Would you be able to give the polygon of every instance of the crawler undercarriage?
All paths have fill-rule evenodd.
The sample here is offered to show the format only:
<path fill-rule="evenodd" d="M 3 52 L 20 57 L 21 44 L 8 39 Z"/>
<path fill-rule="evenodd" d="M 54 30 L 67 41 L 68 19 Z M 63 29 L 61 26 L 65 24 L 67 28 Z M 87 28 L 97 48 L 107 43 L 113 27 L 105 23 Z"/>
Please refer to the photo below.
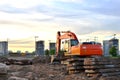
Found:
<path fill-rule="evenodd" d="M 61 64 L 65 64 L 66 65 L 67 73 L 69 74 L 73 74 L 78 73 L 85 72 L 85 73 L 88 77 L 101 76 L 107 77 L 110 76 L 120 76 L 120 63 L 119 61 L 120 59 L 116 58 L 100 57 L 96 56 L 92 57 L 85 57 L 73 56 L 75 57 L 70 57 L 65 60 L 61 61 Z"/>

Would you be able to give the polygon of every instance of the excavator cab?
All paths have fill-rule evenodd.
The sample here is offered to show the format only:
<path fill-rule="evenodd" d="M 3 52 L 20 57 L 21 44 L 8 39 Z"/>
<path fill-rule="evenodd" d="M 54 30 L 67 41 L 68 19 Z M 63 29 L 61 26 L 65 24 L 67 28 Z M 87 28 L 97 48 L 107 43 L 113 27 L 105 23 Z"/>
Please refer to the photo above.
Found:
<path fill-rule="evenodd" d="M 62 40 L 61 43 L 61 49 L 60 50 L 64 51 L 65 54 L 70 54 L 71 52 L 71 48 L 74 46 L 80 45 L 79 44 L 78 40 L 74 39 L 64 39 L 66 40 Z"/>
<path fill-rule="evenodd" d="M 74 39 L 72 39 L 70 40 L 71 46 L 75 46 L 79 44 L 78 40 Z"/>

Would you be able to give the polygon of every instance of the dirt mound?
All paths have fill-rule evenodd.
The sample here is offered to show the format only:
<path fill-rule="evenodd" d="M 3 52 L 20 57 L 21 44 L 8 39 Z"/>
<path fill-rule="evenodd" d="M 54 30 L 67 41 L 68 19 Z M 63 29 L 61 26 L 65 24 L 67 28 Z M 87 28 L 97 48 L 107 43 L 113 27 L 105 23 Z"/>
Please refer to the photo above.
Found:
<path fill-rule="evenodd" d="M 51 56 L 38 56 L 36 57 L 32 60 L 33 64 L 38 63 L 50 63 L 51 58 L 49 57 Z"/>
<path fill-rule="evenodd" d="M 23 79 L 24 77 L 24 79 L 33 80 L 100 80 L 95 78 L 90 79 L 87 77 L 86 77 L 85 73 L 76 74 L 72 74 L 70 75 L 66 74 L 66 72 L 65 65 L 57 65 L 59 64 L 53 65 L 41 63 L 37 63 L 37 64 L 23 66 L 17 65 L 10 65 L 9 77 L 8 78 L 14 77 L 15 78 L 19 78 Z"/>
<path fill-rule="evenodd" d="M 120 76 L 109 76 L 105 77 L 101 76 L 88 77 L 85 75 L 88 75 L 84 72 L 81 72 L 77 74 L 72 74 L 68 75 L 67 73 L 66 66 L 61 64 L 49 64 L 50 62 L 50 57 L 46 56 L 48 57 L 44 56 L 37 56 L 39 57 L 35 57 L 33 60 L 33 63 L 35 64 L 29 65 L 8 65 L 9 67 L 8 74 L 4 76 L 0 76 L 0 80 L 119 80 L 120 78 Z M 7 60 L 9 59 L 7 59 L 2 57 L 1 59 L 3 59 L 0 61 L 4 61 L 3 62 Z"/>
<path fill-rule="evenodd" d="M 4 62 L 8 61 L 8 58 L 1 56 L 0 57 L 0 63 L 4 63 Z"/>
<path fill-rule="evenodd" d="M 83 72 L 82 72 L 78 74 L 74 74 L 68 75 L 66 72 L 66 70 L 65 65 L 57 64 L 53 65 L 44 63 L 36 63 L 38 64 L 28 65 L 23 65 L 25 66 L 21 65 L 10 65 L 10 70 L 8 71 L 8 75 L 4 77 L 0 78 L 0 80 L 119 80 L 120 77 L 111 77 L 113 76 L 105 77 L 93 77 L 91 78 L 87 77 L 85 73 Z M 8 79 L 3 79 L 6 78 Z"/>

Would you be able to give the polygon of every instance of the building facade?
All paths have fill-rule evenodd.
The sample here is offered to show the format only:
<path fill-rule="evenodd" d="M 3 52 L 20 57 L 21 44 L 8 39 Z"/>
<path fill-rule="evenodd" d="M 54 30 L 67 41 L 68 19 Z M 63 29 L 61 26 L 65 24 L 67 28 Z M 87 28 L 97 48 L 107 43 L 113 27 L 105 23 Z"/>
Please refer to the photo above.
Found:
<path fill-rule="evenodd" d="M 0 56 L 7 55 L 8 53 L 8 42 L 6 41 L 1 41 L 0 44 Z"/>
<path fill-rule="evenodd" d="M 49 45 L 49 50 L 55 49 L 55 47 L 56 43 L 52 42 L 50 42 Z"/>
<path fill-rule="evenodd" d="M 36 41 L 36 46 L 35 53 L 40 56 L 40 55 L 44 55 L 44 49 L 45 45 L 44 47 L 44 41 Z"/>
<path fill-rule="evenodd" d="M 119 55 L 119 40 L 114 38 L 110 40 L 104 40 L 103 42 L 103 46 L 104 56 L 109 56 L 110 55 L 109 52 L 110 48 L 114 46 L 115 48 L 116 46 L 117 51 L 117 55 Z"/>
<path fill-rule="evenodd" d="M 117 51 L 117 55 L 119 55 L 119 40 L 114 38 L 110 40 L 109 39 L 110 47 L 110 48 L 114 46 L 115 47 Z"/>
<path fill-rule="evenodd" d="M 104 56 L 109 56 L 109 47 L 110 43 L 109 45 L 109 40 L 104 40 L 103 43 L 103 48 Z"/>

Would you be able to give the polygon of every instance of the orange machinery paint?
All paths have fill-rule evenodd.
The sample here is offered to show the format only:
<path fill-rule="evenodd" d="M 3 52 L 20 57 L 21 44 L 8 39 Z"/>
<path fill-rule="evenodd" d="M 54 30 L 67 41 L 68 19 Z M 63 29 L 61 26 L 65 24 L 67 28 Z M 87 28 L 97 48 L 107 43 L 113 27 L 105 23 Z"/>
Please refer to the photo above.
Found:
<path fill-rule="evenodd" d="M 92 56 L 97 55 L 102 56 L 103 54 L 103 52 L 101 44 L 97 43 L 93 42 L 95 43 L 91 43 L 85 42 L 85 44 L 79 44 L 78 40 L 76 36 L 73 32 L 67 31 L 63 31 L 65 32 L 60 32 L 62 33 L 65 33 L 61 35 L 60 33 L 59 31 L 57 35 L 56 52 L 57 55 L 60 50 L 61 44 L 60 44 L 62 39 L 70 39 L 71 40 L 72 39 L 78 42 L 78 44 L 73 46 L 71 46 L 67 48 L 68 50 L 69 51 L 64 54 L 67 55 L 75 55 L 79 56 L 77 55 L 82 56 Z M 68 44 L 68 46 L 72 44 L 69 42 L 71 44 Z"/>

